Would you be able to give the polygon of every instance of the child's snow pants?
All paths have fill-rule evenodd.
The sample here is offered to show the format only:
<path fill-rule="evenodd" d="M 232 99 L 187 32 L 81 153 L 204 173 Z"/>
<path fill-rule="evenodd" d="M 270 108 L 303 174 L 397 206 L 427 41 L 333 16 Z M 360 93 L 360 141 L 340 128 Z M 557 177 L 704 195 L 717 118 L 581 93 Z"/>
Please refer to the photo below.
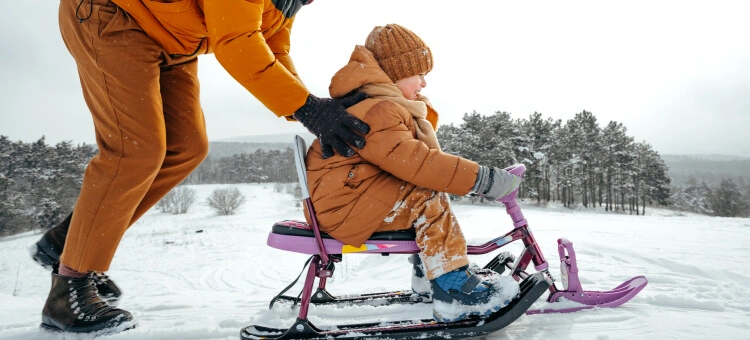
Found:
<path fill-rule="evenodd" d="M 76 62 L 84 97 L 93 119 L 99 153 L 91 160 L 85 172 L 80 194 L 76 204 L 61 260 L 66 265 L 78 271 L 106 271 L 126 229 L 199 165 L 208 153 L 208 145 L 203 114 L 199 101 L 199 88 L 196 56 L 173 58 L 143 32 L 128 14 L 108 0 L 85 1 L 79 9 L 80 0 L 61 0 L 58 23 L 66 46 Z"/>
<path fill-rule="evenodd" d="M 451 209 L 449 199 L 447 194 L 407 184 L 399 195 L 398 202 L 386 218 L 377 231 L 387 231 L 403 229 L 410 226 L 416 229 L 416 241 L 420 249 L 420 256 L 426 270 L 426 275 L 429 280 L 435 279 L 443 274 L 469 264 L 466 241 Z"/>

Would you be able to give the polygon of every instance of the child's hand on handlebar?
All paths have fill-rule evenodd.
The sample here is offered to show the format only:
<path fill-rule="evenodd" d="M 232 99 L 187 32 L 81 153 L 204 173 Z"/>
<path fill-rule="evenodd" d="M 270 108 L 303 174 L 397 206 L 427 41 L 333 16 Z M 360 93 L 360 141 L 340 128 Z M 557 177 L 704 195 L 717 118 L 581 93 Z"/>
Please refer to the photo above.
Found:
<path fill-rule="evenodd" d="M 486 197 L 493 200 L 506 196 L 518 188 L 521 182 L 521 178 L 509 173 L 503 169 L 480 166 L 474 188 L 473 188 L 472 192 L 478 195 Z"/>

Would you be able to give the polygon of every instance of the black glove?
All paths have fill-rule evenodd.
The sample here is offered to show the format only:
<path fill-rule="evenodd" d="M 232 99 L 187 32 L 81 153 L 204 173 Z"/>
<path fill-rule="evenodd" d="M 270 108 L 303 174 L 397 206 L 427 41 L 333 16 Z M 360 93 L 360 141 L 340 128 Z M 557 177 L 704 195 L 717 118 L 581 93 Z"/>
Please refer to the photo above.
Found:
<path fill-rule="evenodd" d="M 334 149 L 343 156 L 348 157 L 355 155 L 355 151 L 351 149 L 347 143 L 361 149 L 365 144 L 364 134 L 369 133 L 369 126 L 364 122 L 348 113 L 345 109 L 367 98 L 366 93 L 358 92 L 342 98 L 335 99 L 327 98 L 319 98 L 311 94 L 307 98 L 306 103 L 294 113 L 293 117 L 304 125 L 309 131 L 320 139 L 323 159 L 328 158 L 334 155 Z"/>

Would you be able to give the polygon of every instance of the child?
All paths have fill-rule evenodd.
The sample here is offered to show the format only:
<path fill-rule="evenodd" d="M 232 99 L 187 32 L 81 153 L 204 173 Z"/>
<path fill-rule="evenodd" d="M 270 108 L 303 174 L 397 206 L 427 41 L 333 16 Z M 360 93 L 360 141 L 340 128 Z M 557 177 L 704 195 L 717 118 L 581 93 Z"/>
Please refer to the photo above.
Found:
<path fill-rule="evenodd" d="M 349 113 L 369 124 L 371 130 L 366 136 L 366 146 L 350 159 L 339 155 L 324 159 L 319 139 L 313 142 L 306 158 L 309 188 L 321 229 L 343 243 L 359 246 L 374 232 L 415 228 L 420 254 L 413 262 L 418 273 L 421 261 L 432 292 L 434 304 L 433 309 L 436 320 L 443 322 L 456 321 L 470 315 L 488 315 L 507 305 L 518 293 L 518 285 L 512 278 L 487 275 L 478 276 L 469 265 L 465 240 L 452 211 L 446 193 L 461 195 L 473 193 L 499 199 L 519 187 L 520 179 L 501 169 L 481 166 L 472 161 L 442 152 L 435 134 L 438 114 L 420 92 L 426 85 L 424 77 L 433 67 L 431 51 L 417 35 L 402 26 L 390 24 L 383 27 L 375 27 L 369 35 L 364 46 L 356 46 L 348 64 L 334 75 L 329 89 L 332 98 L 340 98 L 355 92 L 365 92 L 369 98 L 347 109 Z M 412 287 L 418 292 L 417 282 Z"/>

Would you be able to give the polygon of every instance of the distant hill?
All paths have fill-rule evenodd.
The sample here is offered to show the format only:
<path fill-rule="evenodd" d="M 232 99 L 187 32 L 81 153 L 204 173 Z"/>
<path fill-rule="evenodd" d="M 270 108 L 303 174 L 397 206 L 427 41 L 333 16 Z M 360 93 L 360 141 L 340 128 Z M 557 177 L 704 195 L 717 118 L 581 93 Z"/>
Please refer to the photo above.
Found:
<path fill-rule="evenodd" d="M 724 155 L 661 155 L 669 169 L 669 175 L 673 180 L 673 185 L 678 185 L 684 183 L 688 178 L 692 177 L 698 180 L 703 180 L 709 185 L 717 183 L 723 178 L 743 178 L 750 181 L 750 158 Z"/>
<path fill-rule="evenodd" d="M 209 151 L 209 156 L 216 159 L 242 153 L 250 154 L 259 149 L 266 150 L 279 150 L 283 151 L 287 148 L 293 148 L 294 135 L 299 135 L 310 145 L 315 138 L 315 136 L 309 133 L 301 133 L 299 134 L 291 133 L 289 134 L 257 135 L 249 136 L 241 136 L 228 138 L 210 142 Z"/>
<path fill-rule="evenodd" d="M 690 177 L 704 181 L 710 185 L 717 183 L 723 178 L 744 178 L 750 182 L 750 158 L 729 155 L 707 154 L 684 155 L 670 154 L 662 154 L 662 158 L 669 169 L 669 175 L 673 180 L 672 185 L 684 184 Z M 296 133 L 286 134 L 252 135 L 227 138 L 210 142 L 210 157 L 219 158 L 241 153 L 254 153 L 257 149 L 270 150 L 284 150 L 291 147 Z M 316 137 L 309 133 L 299 133 L 306 141 L 309 146 Z"/>
<path fill-rule="evenodd" d="M 230 142 L 253 143 L 292 143 L 295 135 L 299 135 L 304 138 L 309 145 L 315 138 L 315 136 L 309 133 L 306 132 L 302 133 L 275 134 L 265 135 L 253 135 L 241 136 L 226 138 L 214 141 L 215 142 Z"/>
<path fill-rule="evenodd" d="M 750 160 L 750 158 L 746 157 L 730 155 L 714 154 L 699 154 L 679 155 L 674 154 L 670 155 L 662 155 L 665 156 L 677 159 L 690 159 L 694 160 L 715 161 L 721 162 L 730 161 L 737 161 Z"/>

